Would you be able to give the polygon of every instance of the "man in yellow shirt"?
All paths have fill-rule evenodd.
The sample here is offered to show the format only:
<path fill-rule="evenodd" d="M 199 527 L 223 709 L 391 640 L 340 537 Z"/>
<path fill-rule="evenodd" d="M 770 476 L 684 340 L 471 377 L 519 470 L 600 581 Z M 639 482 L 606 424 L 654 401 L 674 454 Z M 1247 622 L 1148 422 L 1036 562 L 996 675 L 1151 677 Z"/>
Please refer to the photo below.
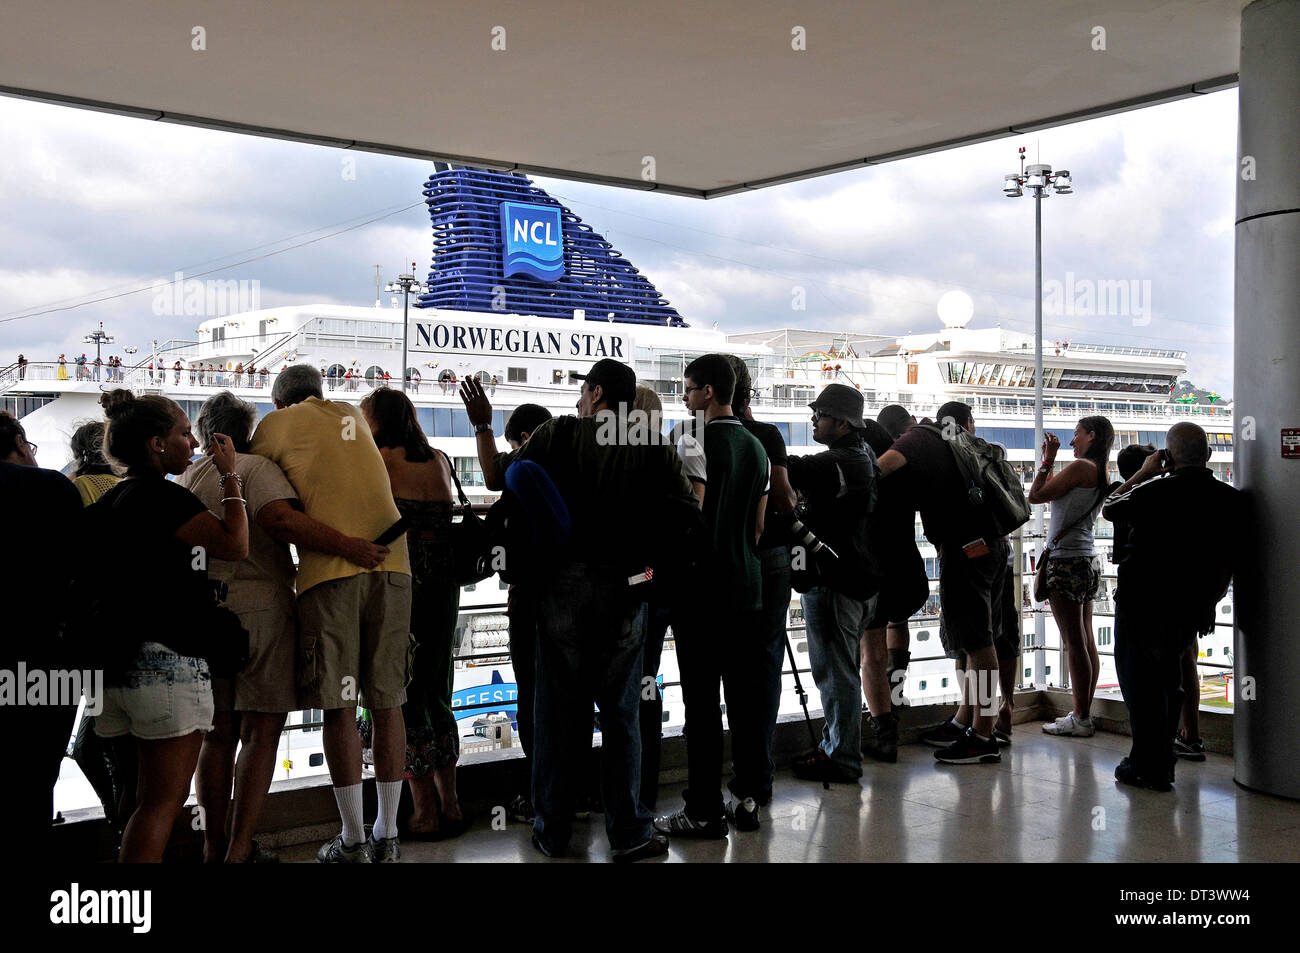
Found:
<path fill-rule="evenodd" d="M 343 824 L 342 832 L 317 853 L 320 862 L 394 862 L 400 858 L 396 821 L 405 757 L 405 728 L 401 708 L 406 699 L 411 654 L 410 617 L 412 579 L 405 536 L 392 542 L 386 559 L 369 571 L 343 558 L 302 549 L 297 578 L 301 704 L 324 711 L 324 750 Z M 294 365 L 278 374 L 271 394 L 277 408 L 257 428 L 250 451 L 274 461 L 288 477 L 307 515 L 349 536 L 376 539 L 400 519 L 382 458 L 360 411 L 347 403 L 323 400 L 321 373 L 309 365 Z M 379 809 L 371 839 L 366 839 L 362 822 L 361 743 L 354 722 L 359 696 L 374 718 L 373 746 Z"/>

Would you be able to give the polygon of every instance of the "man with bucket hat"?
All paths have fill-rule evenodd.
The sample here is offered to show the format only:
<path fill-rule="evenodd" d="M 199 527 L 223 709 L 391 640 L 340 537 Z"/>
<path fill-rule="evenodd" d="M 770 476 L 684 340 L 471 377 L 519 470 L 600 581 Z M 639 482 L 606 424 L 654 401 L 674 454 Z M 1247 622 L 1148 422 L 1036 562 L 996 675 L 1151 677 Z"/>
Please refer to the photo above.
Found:
<path fill-rule="evenodd" d="M 815 560 L 815 571 L 805 576 L 802 599 L 813 678 L 821 696 L 825 720 L 822 740 L 817 749 L 794 763 L 794 773 L 802 779 L 856 783 L 862 774 L 862 695 L 858 643 L 865 623 L 873 616 L 879 575 L 870 548 L 868 525 L 875 502 L 878 471 L 874 453 L 864 441 L 863 398 L 857 389 L 837 383 L 828 385 L 811 405 L 814 440 L 828 448 L 816 455 L 788 458 L 788 481 L 802 498 L 799 515 L 805 527 L 836 555 Z M 794 571 L 814 569 L 812 557 L 799 543 L 791 550 Z"/>

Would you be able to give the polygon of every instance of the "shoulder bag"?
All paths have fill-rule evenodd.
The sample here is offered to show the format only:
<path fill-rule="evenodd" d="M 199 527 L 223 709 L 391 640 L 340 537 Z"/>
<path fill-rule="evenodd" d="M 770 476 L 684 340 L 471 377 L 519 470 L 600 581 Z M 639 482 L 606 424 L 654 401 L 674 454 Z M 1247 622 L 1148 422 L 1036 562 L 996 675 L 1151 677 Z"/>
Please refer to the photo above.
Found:
<path fill-rule="evenodd" d="M 491 537 L 486 522 L 473 512 L 472 506 L 464 493 L 451 460 L 444 451 L 439 451 L 447 462 L 457 493 L 461 509 L 461 520 L 452 523 L 450 530 L 451 563 L 450 570 L 452 580 L 461 586 L 474 584 L 493 574 Z"/>

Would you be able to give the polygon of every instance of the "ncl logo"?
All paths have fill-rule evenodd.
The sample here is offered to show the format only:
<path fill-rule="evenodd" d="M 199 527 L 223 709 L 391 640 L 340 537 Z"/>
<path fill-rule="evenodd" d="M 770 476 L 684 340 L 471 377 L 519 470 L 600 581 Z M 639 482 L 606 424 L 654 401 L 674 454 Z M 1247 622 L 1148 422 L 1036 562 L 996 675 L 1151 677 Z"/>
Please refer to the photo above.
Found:
<path fill-rule="evenodd" d="M 554 282 L 564 276 L 562 223 L 559 207 L 510 202 L 502 202 L 501 209 L 502 241 L 504 249 L 504 277 L 522 274 L 544 281 Z"/>

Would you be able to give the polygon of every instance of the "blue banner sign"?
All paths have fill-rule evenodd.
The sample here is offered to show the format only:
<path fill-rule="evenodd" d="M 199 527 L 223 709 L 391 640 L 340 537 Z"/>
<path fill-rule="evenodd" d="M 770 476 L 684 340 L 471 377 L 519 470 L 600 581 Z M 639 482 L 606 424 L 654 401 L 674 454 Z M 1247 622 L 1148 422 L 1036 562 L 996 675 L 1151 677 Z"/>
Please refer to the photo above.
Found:
<path fill-rule="evenodd" d="M 457 721 L 479 718 L 495 713 L 505 713 L 510 715 L 512 723 L 516 721 L 517 703 L 517 683 L 503 683 L 499 673 L 493 671 L 493 682 L 455 691 L 452 696 L 451 706 Z M 489 704 L 492 707 L 469 707 Z M 467 707 L 471 708 L 467 711 L 458 711 Z"/>
<path fill-rule="evenodd" d="M 553 282 L 564 276 L 563 239 L 560 207 L 511 202 L 502 202 L 501 207 L 502 242 L 504 250 L 504 278 L 521 273 L 542 281 Z"/>

